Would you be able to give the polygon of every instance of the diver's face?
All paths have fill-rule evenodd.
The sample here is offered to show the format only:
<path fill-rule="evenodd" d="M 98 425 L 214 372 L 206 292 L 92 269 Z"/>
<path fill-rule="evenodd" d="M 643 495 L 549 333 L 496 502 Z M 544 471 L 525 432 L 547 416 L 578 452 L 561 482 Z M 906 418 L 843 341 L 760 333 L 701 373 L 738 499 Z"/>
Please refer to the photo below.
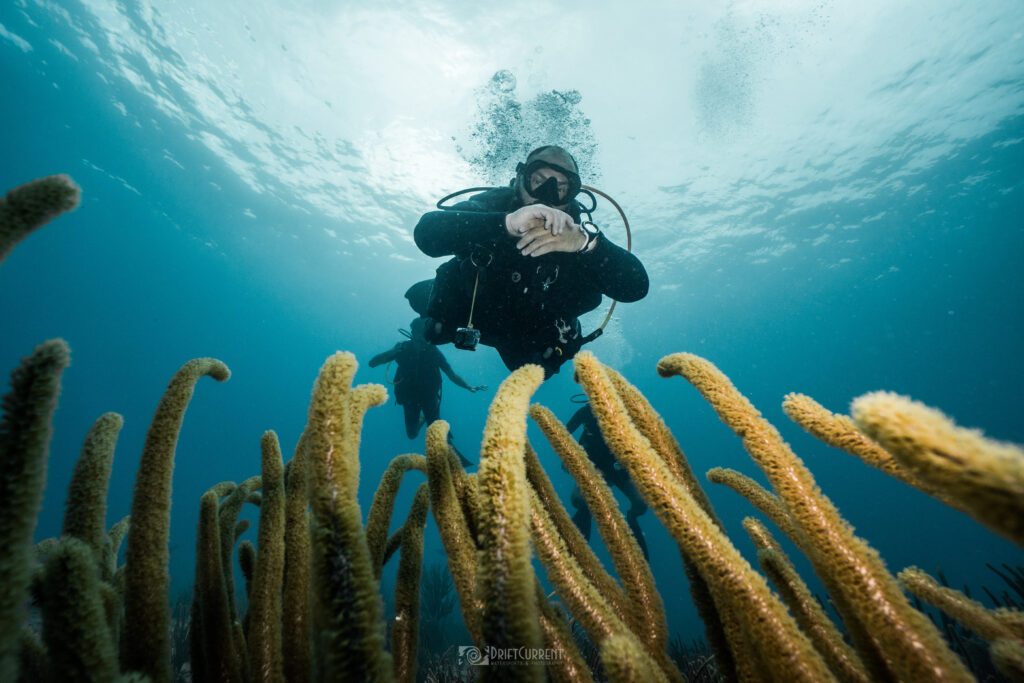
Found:
<path fill-rule="evenodd" d="M 559 200 L 563 201 L 555 207 L 562 208 L 568 204 L 565 201 L 570 185 L 569 180 L 566 175 L 554 169 L 548 168 L 540 168 L 533 172 L 527 181 L 531 190 L 535 191 L 551 178 L 554 178 L 557 185 Z M 524 205 L 539 203 L 540 199 L 532 196 L 527 192 L 525 188 L 520 188 L 520 195 Z"/>

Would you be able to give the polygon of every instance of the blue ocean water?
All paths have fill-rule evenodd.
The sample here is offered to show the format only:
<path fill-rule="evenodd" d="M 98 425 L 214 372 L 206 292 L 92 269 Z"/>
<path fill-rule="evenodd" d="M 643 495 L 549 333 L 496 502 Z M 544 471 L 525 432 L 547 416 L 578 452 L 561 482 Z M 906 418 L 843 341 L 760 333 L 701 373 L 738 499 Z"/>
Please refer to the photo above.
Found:
<path fill-rule="evenodd" d="M 311 387 L 322 361 L 341 348 L 362 360 L 357 382 L 385 382 L 365 361 L 394 344 L 413 315 L 401 294 L 440 264 L 414 248 L 411 229 L 437 198 L 464 186 L 506 182 L 523 150 L 545 142 L 563 143 L 580 156 L 585 181 L 617 197 L 629 216 L 634 250 L 651 272 L 652 292 L 642 302 L 618 306 L 608 332 L 589 348 L 638 386 L 670 425 L 698 474 L 720 465 L 763 479 L 737 439 L 684 380 L 657 378 L 655 362 L 671 352 L 692 351 L 716 363 L 780 431 L 814 473 L 819 486 L 895 571 L 909 565 L 943 571 L 953 586 L 1005 588 L 985 563 L 1024 565 L 1024 552 L 968 518 L 804 434 L 780 410 L 786 392 L 803 392 L 837 413 L 864 392 L 885 389 L 911 396 L 996 439 L 1024 443 L 1024 364 L 1020 355 L 1024 310 L 1020 271 L 1024 248 L 1024 20 L 1017 2 L 858 3 L 857 11 L 825 2 L 733 2 L 702 10 L 649 1 L 627 9 L 574 2 L 487 10 L 464 3 L 269 3 L 258 9 L 184 3 L 16 0 L 0 8 L 1 189 L 62 171 L 84 190 L 81 207 L 27 238 L 0 267 L 0 367 L 12 369 L 42 340 L 62 336 L 72 348 L 72 364 L 64 376 L 37 539 L 59 534 L 64 494 L 87 428 L 105 411 L 125 416 L 111 480 L 108 522 L 127 515 L 145 431 L 170 376 L 191 357 L 216 356 L 232 369 L 228 383 L 199 382 L 177 447 L 172 528 L 172 593 L 191 586 L 198 498 L 212 484 L 258 474 L 260 435 L 273 428 L 289 454 L 305 423 Z M 490 398 L 507 373 L 494 352 L 445 350 L 457 373 L 491 390 L 472 395 L 446 383 L 442 410 L 463 453 L 476 454 Z M 690 641 L 703 633 L 688 596 L 675 545 L 650 513 L 642 521 L 673 631 Z M 403 435 L 401 410 L 391 402 L 367 415 L 362 445 L 361 500 L 364 510 L 390 458 L 424 448 Z M 727 489 L 706 486 L 737 547 L 754 558 L 739 521 L 753 509 Z M 577 389 L 568 365 L 535 398 L 567 421 Z M 531 427 L 542 461 L 567 500 L 571 482 Z M 594 216 L 621 245 L 626 235 L 606 204 Z M 436 534 L 428 524 L 428 562 L 442 557 Z M 507 30 L 527 15 L 536 34 Z M 604 306 L 584 324 L 590 330 L 607 310 Z"/>

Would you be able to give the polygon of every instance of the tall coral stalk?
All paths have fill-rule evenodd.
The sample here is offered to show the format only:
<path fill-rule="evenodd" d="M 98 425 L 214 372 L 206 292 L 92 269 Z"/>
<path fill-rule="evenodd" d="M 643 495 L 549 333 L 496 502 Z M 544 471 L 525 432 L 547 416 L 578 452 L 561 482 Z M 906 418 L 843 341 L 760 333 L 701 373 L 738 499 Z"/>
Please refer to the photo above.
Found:
<path fill-rule="evenodd" d="M 395 587 L 395 621 L 392 631 L 392 650 L 396 680 L 403 683 L 413 683 L 416 679 L 416 669 L 418 645 L 421 573 L 423 556 L 424 531 L 429 509 L 429 493 L 424 482 L 417 490 L 407 519 L 402 529 L 401 552 Z"/>
<path fill-rule="evenodd" d="M 742 438 L 746 450 L 766 474 L 773 488 L 786 505 L 812 551 L 809 556 L 819 575 L 832 577 L 830 588 L 840 591 L 855 613 L 894 677 L 904 680 L 972 680 L 965 667 L 946 645 L 934 625 L 923 615 L 911 606 L 875 551 L 854 534 L 850 526 L 817 487 L 811 474 L 774 428 L 713 364 L 693 354 L 680 353 L 665 357 L 658 363 L 658 373 L 664 377 L 682 375 L 708 400 L 723 422 Z"/>
<path fill-rule="evenodd" d="M 284 662 L 285 679 L 291 683 L 308 683 L 312 676 L 311 662 L 312 654 L 311 641 L 310 530 L 308 511 L 308 441 L 304 432 L 298 442 L 286 476 L 285 542 L 285 570 L 283 590 L 282 625 L 282 654 Z"/>
<path fill-rule="evenodd" d="M 486 646 L 500 648 L 540 648 L 542 641 L 534 590 L 535 577 L 531 563 L 530 532 L 530 503 L 525 471 L 526 417 L 530 399 L 544 378 L 543 370 L 537 365 L 527 365 L 513 372 L 500 386 L 490 408 L 486 424 L 477 481 L 480 499 L 479 539 L 482 549 L 477 577 L 477 593 L 484 606 L 481 629 Z M 513 671 L 501 673 L 486 671 L 487 676 L 508 676 L 520 680 L 536 680 L 543 677 L 543 670 L 537 663 L 509 668 Z"/>
<path fill-rule="evenodd" d="M 588 395 L 606 441 L 620 462 L 624 464 L 651 508 L 686 552 L 702 569 L 717 600 L 728 598 L 736 614 L 741 616 L 748 642 L 758 647 L 758 654 L 768 670 L 789 675 L 793 680 L 814 681 L 830 680 L 831 676 L 825 664 L 778 600 L 772 595 L 763 578 L 755 572 L 699 504 L 692 498 L 629 420 L 628 413 L 603 368 L 590 353 L 584 352 L 575 357 L 576 374 Z"/>
<path fill-rule="evenodd" d="M 449 447 L 447 442 L 448 424 L 443 420 L 437 420 L 429 426 L 426 433 L 427 473 L 432 512 L 446 553 L 449 568 L 459 599 L 460 609 L 469 634 L 478 646 L 482 644 L 482 636 L 480 630 L 480 616 L 483 606 L 474 592 L 477 572 L 477 545 L 466 518 L 465 509 L 460 503 L 453 480 L 452 471 L 454 465 L 449 455 Z"/>
<path fill-rule="evenodd" d="M 118 670 L 116 653 L 107 624 L 107 617 L 101 595 L 99 569 L 94 552 L 85 542 L 73 537 L 68 537 L 61 540 L 55 549 L 47 558 L 41 583 L 43 623 L 43 638 L 55 679 L 71 681 L 112 681 Z"/>
<path fill-rule="evenodd" d="M 405 473 L 412 468 L 422 472 L 426 472 L 426 457 L 415 454 L 404 454 L 394 458 L 385 471 L 376 491 L 367 517 L 366 534 L 376 578 L 380 580 L 395 500 Z"/>
<path fill-rule="evenodd" d="M 107 538 L 105 527 L 107 491 L 117 438 L 123 423 L 123 417 L 116 413 L 106 413 L 95 421 L 88 433 L 69 485 L 62 535 L 80 538 L 91 548 L 98 561 L 104 559 L 103 553 Z"/>
<path fill-rule="evenodd" d="M 32 539 L 44 487 L 52 426 L 52 415 L 55 408 L 62 374 L 69 362 L 69 350 L 64 340 L 56 339 L 43 343 L 11 374 L 11 391 L 3 397 L 0 424 L 0 548 L 0 673 L 0 680 L 15 680 L 23 603 L 27 600 L 33 554 Z"/>
<path fill-rule="evenodd" d="M 313 518 L 312 561 L 315 593 L 318 597 L 314 614 L 314 642 L 321 680 L 392 680 L 392 658 L 384 651 L 384 636 L 380 610 L 379 584 L 374 578 L 372 561 L 363 528 L 357 496 L 359 467 L 358 458 L 360 423 L 354 421 L 353 414 L 361 415 L 366 406 L 387 400 L 383 386 L 370 397 L 368 390 L 358 394 L 350 387 L 357 365 L 353 354 L 338 352 L 323 364 L 314 387 L 307 422 L 310 465 L 310 500 Z M 363 397 L 356 406 L 352 405 L 357 396 Z"/>
<path fill-rule="evenodd" d="M 610 553 L 617 572 L 628 596 L 628 607 L 622 615 L 650 652 L 665 651 L 668 631 L 662 600 L 656 589 L 651 571 L 615 500 L 613 493 L 585 452 L 551 411 L 535 404 L 529 413 L 543 431 L 582 492 L 588 508 Z"/>
<path fill-rule="evenodd" d="M 81 190 L 68 175 L 59 174 L 34 180 L 9 191 L 5 197 L 0 199 L 0 264 L 4 261 L 16 245 L 35 230 L 45 225 L 56 216 L 64 212 L 73 210 L 79 205 Z"/>
<path fill-rule="evenodd" d="M 284 562 L 285 491 L 284 484 L 284 468 L 278 439 L 274 431 L 267 431 L 261 439 L 262 467 L 262 496 L 259 521 L 257 557 L 250 600 L 248 642 L 251 676 L 254 681 L 279 681 L 283 679 L 281 616 L 281 587 L 283 582 Z"/>
<path fill-rule="evenodd" d="M 155 683 L 170 681 L 169 602 L 168 595 L 170 580 L 168 568 L 169 552 L 171 489 L 175 450 L 185 411 L 192 396 L 196 382 L 202 377 L 208 375 L 221 382 L 229 378 L 230 372 L 224 364 L 213 358 L 201 358 L 187 362 L 173 377 L 158 406 L 147 433 L 140 462 L 131 509 L 131 525 L 126 552 L 124 639 L 122 643 L 121 664 L 125 670 L 141 672 L 151 677 Z"/>
<path fill-rule="evenodd" d="M 889 392 L 872 392 L 856 399 L 851 406 L 852 418 L 862 430 L 892 453 L 904 468 L 929 488 L 938 489 L 945 494 L 944 500 L 1018 545 L 1024 546 L 1024 448 L 986 438 L 977 430 L 961 428 L 939 411 L 905 397 Z"/>

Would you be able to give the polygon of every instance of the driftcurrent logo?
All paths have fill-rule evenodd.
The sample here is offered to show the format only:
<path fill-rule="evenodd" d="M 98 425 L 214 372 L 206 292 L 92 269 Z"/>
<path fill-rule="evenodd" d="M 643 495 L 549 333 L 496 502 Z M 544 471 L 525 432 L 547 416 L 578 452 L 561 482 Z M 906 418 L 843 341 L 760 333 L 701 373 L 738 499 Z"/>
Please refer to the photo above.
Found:
<path fill-rule="evenodd" d="M 499 648 L 491 646 L 480 648 L 473 646 L 458 646 L 458 660 L 460 664 L 467 664 L 473 666 L 501 665 L 546 664 L 563 661 L 564 656 L 563 650 L 555 648 Z"/>
<path fill-rule="evenodd" d="M 474 666 L 482 666 L 489 664 L 489 658 L 482 653 L 480 649 L 474 646 L 459 646 L 458 653 L 459 663 L 464 663 Z"/>

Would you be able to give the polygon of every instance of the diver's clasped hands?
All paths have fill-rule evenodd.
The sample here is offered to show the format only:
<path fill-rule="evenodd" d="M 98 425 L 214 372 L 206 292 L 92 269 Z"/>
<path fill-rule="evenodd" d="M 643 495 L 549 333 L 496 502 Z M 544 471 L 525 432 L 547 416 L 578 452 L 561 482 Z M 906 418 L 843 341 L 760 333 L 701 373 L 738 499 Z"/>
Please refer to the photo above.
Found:
<path fill-rule="evenodd" d="M 581 228 L 566 212 L 540 204 L 532 204 L 523 207 L 507 215 L 505 221 L 507 231 L 510 236 L 519 238 L 516 246 L 524 256 L 539 256 L 554 252 L 577 253 L 586 243 L 587 239 Z"/>

